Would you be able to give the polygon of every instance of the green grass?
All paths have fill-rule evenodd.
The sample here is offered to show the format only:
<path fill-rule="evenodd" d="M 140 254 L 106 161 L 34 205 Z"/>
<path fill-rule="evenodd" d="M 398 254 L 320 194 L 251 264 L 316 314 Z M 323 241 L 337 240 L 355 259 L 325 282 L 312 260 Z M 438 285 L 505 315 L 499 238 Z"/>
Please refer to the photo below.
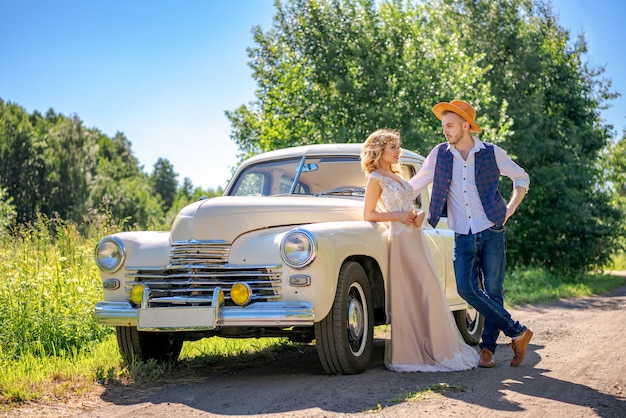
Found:
<path fill-rule="evenodd" d="M 0 358 L 0 401 L 7 403 L 26 401 L 41 398 L 60 397 L 70 394 L 83 394 L 89 392 L 96 381 L 104 382 L 105 369 L 109 378 L 118 378 L 124 373 L 124 369 L 120 368 L 121 359 L 114 336 L 110 335 L 91 349 L 64 353 L 55 355 L 41 355 L 41 350 L 25 351 L 17 358 L 6 357 Z"/>
<path fill-rule="evenodd" d="M 625 278 L 606 274 L 581 274 L 575 277 L 562 277 L 542 269 L 517 270 L 508 274 L 505 283 L 505 302 L 510 306 L 544 303 L 560 299 L 572 297 L 581 297 L 596 294 L 602 294 L 614 288 L 625 284 Z"/>
<path fill-rule="evenodd" d="M 278 351 L 299 350 L 300 346 L 285 339 L 228 339 L 216 337 L 185 343 L 179 361 L 159 364 L 153 362 L 124 364 L 118 350 L 113 328 L 96 325 L 92 315 L 94 304 L 102 298 L 100 275 L 93 261 L 93 250 L 98 238 L 120 228 L 105 219 L 93 217 L 88 231 L 80 233 L 72 224 L 43 219 L 31 226 L 25 227 L 10 236 L 0 233 L 0 366 L 0 406 L 6 409 L 17 403 L 86 394 L 101 385 L 122 384 L 162 378 L 198 368 L 242 367 L 271 361 Z M 506 299 L 509 305 L 544 303 L 555 299 L 603 293 L 624 283 L 624 279 L 601 274 L 588 274 L 575 277 L 560 277 L 540 269 L 510 272 L 505 283 Z M 626 262 L 623 253 L 610 268 L 623 269 Z M 418 395 L 402 394 L 397 402 L 404 402 Z M 438 388 L 427 388 L 435 393 Z"/>
<path fill-rule="evenodd" d="M 620 251 L 620 252 L 613 256 L 609 265 L 605 267 L 609 270 L 615 270 L 622 271 L 626 270 L 626 252 L 622 251 Z"/>

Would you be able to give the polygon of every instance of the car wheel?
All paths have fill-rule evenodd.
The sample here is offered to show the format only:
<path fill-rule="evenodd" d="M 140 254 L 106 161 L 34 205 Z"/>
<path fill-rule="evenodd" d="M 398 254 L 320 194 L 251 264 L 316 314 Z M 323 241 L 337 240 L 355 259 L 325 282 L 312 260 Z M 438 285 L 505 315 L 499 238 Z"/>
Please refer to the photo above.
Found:
<path fill-rule="evenodd" d="M 175 360 L 179 357 L 182 347 L 183 341 L 179 340 L 172 340 L 168 333 L 146 332 L 138 331 L 136 327 L 117 326 L 116 330 L 118 346 L 121 354 L 125 361 L 130 364 L 134 360 L 146 361 L 153 359 L 158 361 Z"/>
<path fill-rule="evenodd" d="M 472 307 L 468 307 L 468 309 L 461 310 L 453 312 L 456 324 L 466 343 L 473 346 L 477 345 L 480 341 L 482 332 L 484 325 L 484 316 Z"/>
<path fill-rule="evenodd" d="M 341 268 L 339 275 L 337 288 L 332 308 L 326 318 L 315 324 L 316 349 L 323 367 L 328 374 L 355 374 L 363 372 L 369 364 L 373 348 L 373 334 L 374 324 L 371 288 L 366 274 L 361 265 L 355 262 L 346 262 Z"/>

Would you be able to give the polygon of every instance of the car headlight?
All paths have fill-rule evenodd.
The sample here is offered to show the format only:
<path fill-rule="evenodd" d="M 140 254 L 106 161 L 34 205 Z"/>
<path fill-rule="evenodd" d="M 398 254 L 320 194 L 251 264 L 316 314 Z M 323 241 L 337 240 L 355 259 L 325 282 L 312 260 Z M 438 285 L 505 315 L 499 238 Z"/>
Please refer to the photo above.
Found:
<path fill-rule="evenodd" d="M 284 237 L 280 245 L 280 249 L 281 257 L 286 264 L 293 268 L 300 269 L 305 267 L 311 263 L 315 258 L 317 249 L 317 244 L 312 234 L 308 231 L 301 229 L 296 229 L 287 233 Z"/>
<path fill-rule="evenodd" d="M 117 271 L 123 263 L 125 258 L 125 248 L 120 238 L 108 236 L 100 240 L 97 245 L 95 251 L 95 258 L 97 266 L 104 272 L 109 273 L 113 273 Z"/>

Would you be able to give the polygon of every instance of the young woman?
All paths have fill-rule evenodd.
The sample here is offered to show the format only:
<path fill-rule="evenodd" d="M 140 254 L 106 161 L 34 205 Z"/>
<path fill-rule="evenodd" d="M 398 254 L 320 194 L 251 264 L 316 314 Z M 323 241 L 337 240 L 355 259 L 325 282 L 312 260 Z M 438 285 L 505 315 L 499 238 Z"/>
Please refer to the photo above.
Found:
<path fill-rule="evenodd" d="M 477 366 L 479 357 L 476 351 L 465 343 L 456 326 L 439 282 L 437 273 L 421 227 L 425 216 L 424 212 L 415 210 L 413 204 L 413 187 L 400 176 L 399 161 L 401 150 L 400 136 L 395 130 L 383 129 L 372 132 L 363 145 L 361 155 L 362 168 L 368 176 L 364 206 L 364 220 L 388 223 L 389 261 L 387 300 L 391 326 L 391 338 L 386 340 L 385 353 L 385 365 L 391 370 L 399 372 L 429 372 L 466 370 Z"/>

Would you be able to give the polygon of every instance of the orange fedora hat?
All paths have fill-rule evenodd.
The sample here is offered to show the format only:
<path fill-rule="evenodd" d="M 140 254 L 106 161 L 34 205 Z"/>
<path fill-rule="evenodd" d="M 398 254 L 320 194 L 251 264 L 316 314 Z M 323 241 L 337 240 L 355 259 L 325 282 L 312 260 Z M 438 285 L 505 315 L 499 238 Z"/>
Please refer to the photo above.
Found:
<path fill-rule="evenodd" d="M 437 117 L 441 120 L 442 118 L 442 113 L 446 111 L 450 111 L 460 116 L 465 120 L 470 123 L 470 132 L 482 132 L 482 130 L 475 121 L 476 113 L 473 107 L 469 104 L 463 101 L 459 100 L 454 100 L 450 102 L 442 102 L 435 105 L 432 110 Z"/>

